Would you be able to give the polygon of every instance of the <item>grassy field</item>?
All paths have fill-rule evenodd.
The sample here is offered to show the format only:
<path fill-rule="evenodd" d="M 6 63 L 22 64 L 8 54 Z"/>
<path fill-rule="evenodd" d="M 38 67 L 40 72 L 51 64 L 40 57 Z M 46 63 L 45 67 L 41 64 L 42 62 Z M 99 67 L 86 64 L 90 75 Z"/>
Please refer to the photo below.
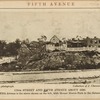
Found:
<path fill-rule="evenodd" d="M 100 82 L 100 69 L 93 69 L 91 70 L 76 70 L 78 71 L 74 70 L 64 70 L 48 71 L 38 71 L 22 72 L 0 72 L 0 83 L 25 83 L 31 82 L 32 83 L 38 83 L 53 84 L 77 84 L 79 83 L 84 84 L 89 83 L 87 84 L 91 83 L 95 83 L 99 84 Z"/>

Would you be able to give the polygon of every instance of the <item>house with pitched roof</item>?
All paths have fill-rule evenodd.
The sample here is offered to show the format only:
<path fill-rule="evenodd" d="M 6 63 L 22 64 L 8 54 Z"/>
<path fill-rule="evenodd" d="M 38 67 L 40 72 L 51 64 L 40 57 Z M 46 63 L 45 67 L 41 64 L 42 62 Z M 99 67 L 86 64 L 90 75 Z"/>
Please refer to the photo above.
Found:
<path fill-rule="evenodd" d="M 50 40 L 50 42 L 56 44 L 56 43 L 60 43 L 61 41 L 55 34 Z"/>
<path fill-rule="evenodd" d="M 66 50 L 67 46 L 67 41 L 66 43 L 61 41 L 55 34 L 50 40 L 50 41 L 46 43 L 46 50 L 48 51 L 61 50 Z"/>
<path fill-rule="evenodd" d="M 50 51 L 59 50 L 60 51 L 61 50 L 70 51 L 74 51 L 72 52 L 76 51 L 74 52 L 79 51 L 92 51 L 97 50 L 97 47 L 100 47 L 99 43 L 100 45 L 100 39 L 96 38 L 96 37 L 92 39 L 88 39 L 88 38 L 81 40 L 73 40 L 61 41 L 55 34 L 50 40 L 50 41 L 46 43 L 46 51 Z"/>

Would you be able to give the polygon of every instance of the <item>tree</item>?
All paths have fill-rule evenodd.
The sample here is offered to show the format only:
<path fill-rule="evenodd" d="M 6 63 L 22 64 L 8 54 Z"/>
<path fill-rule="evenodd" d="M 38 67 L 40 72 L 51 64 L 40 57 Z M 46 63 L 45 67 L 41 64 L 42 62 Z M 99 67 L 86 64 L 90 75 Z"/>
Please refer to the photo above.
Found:
<path fill-rule="evenodd" d="M 66 38 L 62 38 L 62 42 L 65 43 L 67 42 Z"/>
<path fill-rule="evenodd" d="M 6 45 L 7 45 L 5 41 L 1 40 L 0 41 L 0 56 L 4 56 L 5 54 Z"/>
<path fill-rule="evenodd" d="M 42 35 L 41 38 L 44 42 L 48 39 L 47 38 L 45 35 Z"/>
<path fill-rule="evenodd" d="M 19 39 L 15 39 L 17 40 L 15 42 L 11 42 L 6 45 L 6 47 L 5 51 L 7 56 L 14 56 L 18 55 L 18 50 L 21 46 L 21 43 Z"/>
<path fill-rule="evenodd" d="M 39 39 L 38 37 L 38 41 L 41 42 L 46 42 L 47 38 L 45 35 L 42 35 Z"/>
<path fill-rule="evenodd" d="M 21 47 L 21 40 L 17 39 L 16 38 L 15 42 L 17 50 Z"/>
<path fill-rule="evenodd" d="M 24 40 L 23 39 L 22 44 L 24 44 L 28 46 L 30 45 L 30 42 L 28 38 Z"/>
<path fill-rule="evenodd" d="M 11 42 L 7 44 L 6 49 L 6 55 L 9 56 L 17 55 L 17 53 L 16 46 L 14 42 Z"/>

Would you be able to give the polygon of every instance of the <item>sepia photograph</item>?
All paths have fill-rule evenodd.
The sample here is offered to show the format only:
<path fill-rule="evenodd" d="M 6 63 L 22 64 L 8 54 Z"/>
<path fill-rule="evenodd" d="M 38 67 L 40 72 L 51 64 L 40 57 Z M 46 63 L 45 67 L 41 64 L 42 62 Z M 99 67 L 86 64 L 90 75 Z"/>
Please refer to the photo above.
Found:
<path fill-rule="evenodd" d="M 86 100 L 93 99 L 100 99 L 100 1 L 98 0 L 62 0 L 64 1 L 58 0 L 3 0 L 5 1 L 0 0 L 0 100 L 15 100 L 28 99 L 32 100 L 41 99 L 49 100 L 58 99 L 82 99 Z"/>
<path fill-rule="evenodd" d="M 98 9 L 93 10 L 89 9 L 73 9 L 57 10 L 59 9 L 49 10 L 41 10 L 35 9 L 37 10 L 23 11 L 25 12 L 19 11 L 3 11 L 5 12 L 0 11 L 0 83 L 24 83 L 57 84 L 100 84 L 100 26 L 100 10 Z"/>

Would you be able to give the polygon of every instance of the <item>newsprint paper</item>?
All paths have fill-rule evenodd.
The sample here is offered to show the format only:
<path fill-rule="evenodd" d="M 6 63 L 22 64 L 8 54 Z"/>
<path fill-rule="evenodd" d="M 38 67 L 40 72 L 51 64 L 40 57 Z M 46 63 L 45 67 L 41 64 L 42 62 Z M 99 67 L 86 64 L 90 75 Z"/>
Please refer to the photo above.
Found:
<path fill-rule="evenodd" d="M 0 0 L 0 99 L 42 99 L 92 99 L 100 99 L 100 0 L 83 0 L 82 1 L 78 0 L 21 0 Z"/>

